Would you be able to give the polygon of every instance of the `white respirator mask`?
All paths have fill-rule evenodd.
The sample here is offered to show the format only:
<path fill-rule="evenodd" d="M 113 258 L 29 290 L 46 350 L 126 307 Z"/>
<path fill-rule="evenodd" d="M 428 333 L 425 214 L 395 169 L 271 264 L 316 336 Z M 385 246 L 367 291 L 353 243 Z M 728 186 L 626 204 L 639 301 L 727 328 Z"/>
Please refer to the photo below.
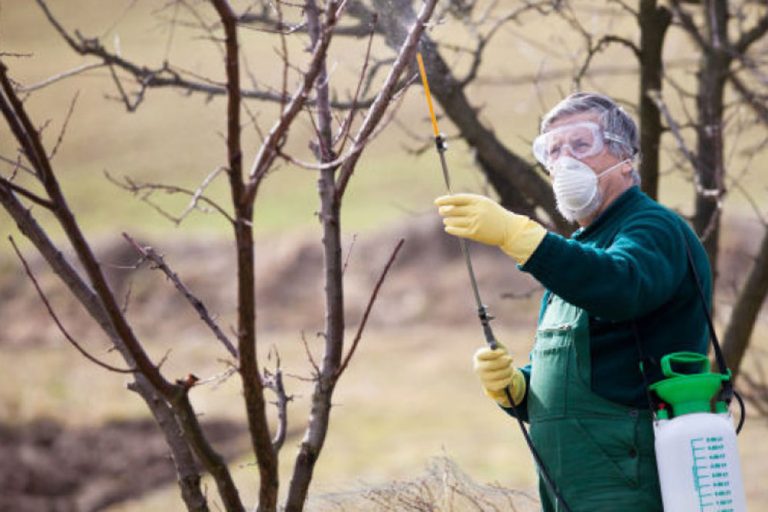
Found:
<path fill-rule="evenodd" d="M 553 188 L 559 210 L 569 221 L 580 220 L 589 216 L 599 208 L 601 202 L 598 181 L 631 159 L 626 159 L 619 162 L 597 175 L 591 167 L 577 159 L 568 156 L 564 156 L 557 159 L 549 170 L 554 180 Z"/>

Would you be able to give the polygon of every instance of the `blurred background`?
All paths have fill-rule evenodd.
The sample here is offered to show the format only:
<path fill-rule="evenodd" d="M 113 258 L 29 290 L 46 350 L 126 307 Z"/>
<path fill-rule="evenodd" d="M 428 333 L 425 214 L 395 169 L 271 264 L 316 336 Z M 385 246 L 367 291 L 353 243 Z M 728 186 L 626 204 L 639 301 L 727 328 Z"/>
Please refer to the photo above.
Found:
<path fill-rule="evenodd" d="M 229 461 L 246 503 L 256 499 L 258 473 L 250 453 L 239 377 L 231 375 L 229 356 L 167 279 L 137 256 L 122 234 L 154 247 L 232 337 L 236 323 L 236 257 L 230 224 L 210 206 L 190 207 L 190 197 L 164 189 L 128 191 L 125 184 L 164 184 L 195 191 L 205 182 L 205 196 L 231 211 L 226 174 L 213 172 L 226 164 L 226 96 L 171 86 L 142 88 L 125 69 L 104 67 L 94 55 L 80 55 L 69 46 L 38 2 L 0 1 L 0 57 L 39 130 L 71 208 L 94 249 L 138 336 L 169 379 L 194 374 L 204 381 L 189 394 L 208 434 Z M 516 424 L 484 397 L 471 368 L 471 356 L 483 341 L 458 243 L 443 234 L 431 201 L 445 191 L 421 88 L 416 82 L 393 104 L 386 126 L 366 148 L 344 196 L 341 216 L 348 339 L 352 339 L 374 286 L 398 240 L 406 242 L 380 292 L 356 354 L 335 393 L 329 434 L 310 489 L 317 509 L 351 493 L 369 492 L 448 475 L 483 493 L 504 489 L 535 495 L 535 470 Z M 48 313 L 6 239 L 0 245 L 0 466 L 1 510 L 184 510 L 166 447 L 143 401 L 126 387 L 127 378 L 90 363 L 67 343 Z M 573 89 L 594 90 L 613 96 L 636 116 L 640 66 L 625 43 L 600 43 L 608 33 L 639 45 L 638 13 L 643 3 L 670 10 L 666 2 L 477 2 L 441 1 L 427 32 L 455 77 L 469 77 L 463 91 L 480 123 L 539 178 L 529 149 L 542 115 Z M 259 189 L 255 205 L 258 352 L 263 367 L 273 367 L 279 355 L 290 395 L 288 439 L 281 455 L 282 479 L 287 482 L 308 413 L 312 365 L 307 353 L 321 358 L 324 318 L 321 233 L 316 171 L 281 159 Z M 216 88 L 225 81 L 216 14 L 206 1 L 50 0 L 45 3 L 61 27 L 85 41 L 95 37 L 107 52 L 149 69 L 171 69 L 184 78 Z M 716 323 L 724 331 L 754 262 L 758 261 L 766 226 L 766 129 L 758 110 L 732 87 L 725 96 L 727 194 L 721 194 Z M 682 142 L 696 148 L 695 111 L 701 52 L 678 15 L 671 23 L 663 47 L 665 106 L 679 123 L 679 141 L 669 129 L 661 139 L 658 199 L 686 216 L 696 213 L 695 174 L 679 149 Z M 231 2 L 256 21 L 241 24 L 242 88 L 279 94 L 284 80 L 292 91 L 308 55 L 300 7 L 282 2 L 289 38 L 275 34 L 273 2 Z M 523 365 L 531 346 L 542 288 L 497 251 L 471 246 L 481 291 L 494 316 L 495 332 Z M 764 364 L 768 324 L 760 305 L 737 384 L 749 395 L 747 424 L 739 439 L 750 510 L 768 507 L 768 493 L 759 479 L 768 467 Z M 2 210 L 0 217 L 3 238 L 13 236 L 63 325 L 92 353 L 120 367 L 111 343 Z M 436 107 L 450 147 L 447 153 L 455 190 L 497 194 L 478 160 L 477 143 L 468 143 L 437 101 Z M 327 58 L 333 97 L 348 102 L 365 68 L 367 37 L 335 37 Z M 243 117 L 244 166 L 247 170 L 279 112 L 278 102 L 247 99 Z M 394 53 L 383 34 L 373 38 L 363 98 L 370 98 L 384 79 Z M 313 161 L 314 126 L 307 115 L 292 126 L 285 152 L 300 161 Z M 6 124 L 0 126 L 0 173 L 33 183 L 19 166 L 19 150 Z M 764 91 L 768 39 L 758 33 L 749 57 L 736 61 L 741 72 L 758 62 L 746 84 Z M 737 39 L 767 14 L 756 2 L 733 2 L 732 32 Z M 73 254 L 55 220 L 42 208 L 30 204 L 31 211 L 68 258 Z M 368 7 L 379 14 L 381 26 L 406 13 L 377 0 Z M 685 6 L 695 24 L 707 26 L 701 5 Z M 529 497 L 514 495 L 520 511 L 535 505 Z M 555 221 L 541 208 L 534 210 L 545 223 Z M 351 14 L 341 27 L 360 25 Z M 284 54 L 293 66 L 284 71 Z"/>

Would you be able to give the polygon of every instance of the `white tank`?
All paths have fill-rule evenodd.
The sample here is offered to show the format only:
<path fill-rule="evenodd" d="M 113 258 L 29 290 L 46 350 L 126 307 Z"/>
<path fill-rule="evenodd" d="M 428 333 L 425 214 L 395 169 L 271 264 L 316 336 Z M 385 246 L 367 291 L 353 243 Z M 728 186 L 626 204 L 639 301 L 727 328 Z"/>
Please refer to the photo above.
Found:
<path fill-rule="evenodd" d="M 715 411 L 711 404 L 731 376 L 709 372 L 709 361 L 705 355 L 683 352 L 666 355 L 662 360 L 662 372 L 666 378 L 649 387 L 661 401 L 654 422 L 655 450 L 663 504 L 665 512 L 747 512 L 735 430 L 725 402 L 715 402 Z M 694 373 L 681 373 L 682 369 L 692 369 Z"/>
<path fill-rule="evenodd" d="M 655 449 L 664 509 L 667 512 L 743 512 L 747 511 L 735 431 L 729 414 L 719 414 L 700 412 L 687 414 L 670 419 L 656 421 L 654 425 L 655 437 Z"/>

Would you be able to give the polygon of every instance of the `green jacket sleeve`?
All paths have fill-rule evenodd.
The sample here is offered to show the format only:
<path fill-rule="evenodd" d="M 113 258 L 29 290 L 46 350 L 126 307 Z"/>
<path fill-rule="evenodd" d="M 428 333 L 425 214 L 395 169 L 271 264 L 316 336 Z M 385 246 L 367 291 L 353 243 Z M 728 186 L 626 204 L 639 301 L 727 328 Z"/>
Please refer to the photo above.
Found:
<path fill-rule="evenodd" d="M 570 303 L 606 320 L 620 321 L 644 315 L 666 302 L 685 276 L 687 261 L 680 227 L 672 216 L 662 211 L 646 211 L 628 218 L 609 241 L 569 239 L 549 232 L 532 256 L 521 269 L 531 274 L 548 289 Z"/>

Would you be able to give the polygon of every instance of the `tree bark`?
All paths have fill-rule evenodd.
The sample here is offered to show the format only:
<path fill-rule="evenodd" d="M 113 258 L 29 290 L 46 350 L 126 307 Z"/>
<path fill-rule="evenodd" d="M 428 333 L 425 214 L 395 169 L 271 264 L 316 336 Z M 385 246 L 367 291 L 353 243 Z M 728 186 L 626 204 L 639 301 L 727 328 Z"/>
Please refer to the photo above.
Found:
<path fill-rule="evenodd" d="M 234 233 L 237 254 L 238 316 L 238 337 L 239 371 L 243 385 L 243 395 L 251 440 L 260 475 L 259 512 L 276 511 L 278 497 L 279 479 L 277 455 L 273 447 L 267 417 L 263 380 L 259 371 L 256 347 L 256 308 L 253 231 L 252 233 L 253 206 L 246 193 L 243 175 L 240 122 L 240 110 L 241 96 L 239 62 L 239 46 L 237 32 L 237 17 L 227 0 L 211 0 L 223 25 L 225 35 L 227 90 L 227 155 L 230 190 L 235 213 Z"/>
<path fill-rule="evenodd" d="M 672 19 L 671 13 L 665 6 L 659 6 L 657 0 L 640 0 L 638 20 L 640 31 L 640 84 L 639 107 L 641 164 L 640 170 L 643 191 L 654 199 L 658 199 L 659 177 L 659 152 L 662 129 L 661 113 L 649 93 L 651 91 L 661 91 L 663 86 L 663 50 L 666 33 Z"/>
<path fill-rule="evenodd" d="M 717 267 L 721 219 L 720 210 L 720 201 L 725 192 L 725 173 L 723 145 L 724 90 L 732 58 L 728 53 L 728 6 L 726 0 L 706 0 L 703 4 L 705 12 L 707 45 L 703 48 L 698 77 L 697 110 L 697 146 L 698 166 L 696 170 L 700 187 L 696 191 L 693 224 L 694 228 L 701 239 L 709 258 L 713 274 L 713 283 L 717 281 L 718 272 Z"/>
<path fill-rule="evenodd" d="M 340 365 L 343 348 L 345 327 L 340 219 L 340 199 L 336 193 L 335 174 L 339 166 L 331 166 L 320 171 L 318 190 L 321 203 L 320 220 L 322 227 L 322 236 L 325 302 L 324 355 L 320 373 L 316 378 L 307 430 L 296 459 L 285 510 L 290 512 L 302 510 L 313 474 L 314 468 L 325 440 L 330 419 L 331 399 L 335 383 L 333 376 Z M 323 61 L 315 85 L 317 100 L 317 150 L 320 163 L 332 162 L 335 158 L 332 146 L 331 116 L 326 65 Z M 318 8 L 314 0 L 306 0 L 306 16 L 313 45 L 318 43 L 323 28 Z"/>

